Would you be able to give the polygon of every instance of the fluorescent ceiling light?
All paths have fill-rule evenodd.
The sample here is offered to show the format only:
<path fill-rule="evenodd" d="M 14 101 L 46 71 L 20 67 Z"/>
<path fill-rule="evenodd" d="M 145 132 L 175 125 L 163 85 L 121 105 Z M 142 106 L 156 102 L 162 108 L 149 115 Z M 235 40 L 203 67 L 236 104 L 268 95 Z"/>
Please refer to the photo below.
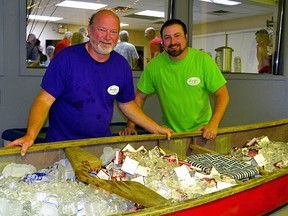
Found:
<path fill-rule="evenodd" d="M 243 4 L 240 2 L 228 0 L 200 0 L 200 1 L 213 3 L 227 5 L 231 6 L 236 5 Z"/>
<path fill-rule="evenodd" d="M 165 16 L 164 12 L 158 11 L 149 10 L 145 10 L 140 12 L 134 13 L 137 15 L 150 16 L 155 17 L 164 18 L 164 14 Z"/>
<path fill-rule="evenodd" d="M 129 24 L 124 23 L 120 23 L 120 27 L 129 26 Z"/>
<path fill-rule="evenodd" d="M 30 15 L 29 14 L 28 19 L 33 20 L 49 21 L 57 21 L 62 19 L 64 18 L 58 17 L 43 16 L 37 15 Z"/>
<path fill-rule="evenodd" d="M 56 4 L 56 6 L 67 7 L 73 8 L 84 9 L 97 10 L 101 8 L 108 6 L 104 4 L 102 4 L 94 3 L 78 1 L 69 1 L 68 0 L 64 1 L 60 2 L 62 3 Z"/>

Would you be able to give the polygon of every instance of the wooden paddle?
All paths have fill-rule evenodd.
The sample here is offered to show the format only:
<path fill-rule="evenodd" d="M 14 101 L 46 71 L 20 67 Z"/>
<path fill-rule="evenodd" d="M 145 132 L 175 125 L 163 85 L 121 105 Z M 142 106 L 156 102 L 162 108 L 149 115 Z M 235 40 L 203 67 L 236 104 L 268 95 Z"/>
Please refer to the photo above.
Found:
<path fill-rule="evenodd" d="M 92 169 L 100 167 L 102 163 L 100 159 L 88 152 L 84 150 L 79 147 L 70 147 L 65 149 L 65 153 L 71 164 L 78 180 L 85 183 L 94 185 L 98 187 L 123 197 L 139 204 L 146 207 L 152 207 L 164 205 L 171 204 L 171 202 L 152 190 L 137 182 L 131 181 L 122 181 L 104 180 L 97 178 L 91 176 L 87 167 L 87 162 L 89 163 Z"/>

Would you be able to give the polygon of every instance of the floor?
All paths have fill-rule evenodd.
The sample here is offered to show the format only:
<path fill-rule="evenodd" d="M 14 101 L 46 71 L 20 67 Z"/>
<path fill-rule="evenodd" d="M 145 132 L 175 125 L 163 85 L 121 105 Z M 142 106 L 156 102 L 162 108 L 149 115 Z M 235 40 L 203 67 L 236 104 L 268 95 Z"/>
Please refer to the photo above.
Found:
<path fill-rule="evenodd" d="M 274 211 L 264 215 L 267 216 L 287 216 L 288 214 L 288 203 L 283 206 L 275 210 Z"/>

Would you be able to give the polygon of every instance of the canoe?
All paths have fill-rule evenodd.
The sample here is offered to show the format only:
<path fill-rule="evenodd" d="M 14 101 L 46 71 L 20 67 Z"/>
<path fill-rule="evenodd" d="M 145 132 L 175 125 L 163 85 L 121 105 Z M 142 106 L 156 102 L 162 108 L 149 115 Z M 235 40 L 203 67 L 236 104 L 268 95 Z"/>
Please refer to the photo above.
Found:
<path fill-rule="evenodd" d="M 1 165 L 0 170 L 6 165 L 10 163 L 19 163 L 32 164 L 38 169 L 43 169 L 60 160 L 67 157 L 64 150 L 70 147 L 78 147 L 100 158 L 104 147 L 109 146 L 116 148 L 121 148 L 128 143 L 135 148 L 142 146 L 149 150 L 157 146 L 176 153 L 181 157 L 189 155 L 210 152 L 218 152 L 225 155 L 233 147 L 242 147 L 247 141 L 256 137 L 267 136 L 270 140 L 288 143 L 288 119 L 282 119 L 280 120 L 233 127 L 219 128 L 217 139 L 208 141 L 201 137 L 201 132 L 191 132 L 175 133 L 170 141 L 166 140 L 166 136 L 155 134 L 148 134 L 129 136 L 124 137 L 116 136 L 105 138 L 98 138 L 39 144 L 32 146 L 25 157 L 20 157 L 20 147 L 6 148 L 0 148 L 0 161 Z M 287 203 L 288 203 L 288 167 L 274 171 L 273 173 L 263 172 L 261 177 L 249 180 L 245 182 L 241 182 L 236 186 L 206 195 L 197 198 L 171 204 L 161 204 L 136 211 L 123 213 L 120 215 L 205 215 L 209 214 L 218 215 L 263 215 Z"/>

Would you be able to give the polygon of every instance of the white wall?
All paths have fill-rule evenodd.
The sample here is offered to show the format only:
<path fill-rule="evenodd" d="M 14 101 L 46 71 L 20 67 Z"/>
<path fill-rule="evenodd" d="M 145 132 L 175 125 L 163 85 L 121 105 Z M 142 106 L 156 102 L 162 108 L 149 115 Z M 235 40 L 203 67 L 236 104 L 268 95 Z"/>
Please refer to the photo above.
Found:
<path fill-rule="evenodd" d="M 257 67 L 258 63 L 256 55 L 256 48 L 255 33 L 259 28 L 256 29 L 244 29 L 237 31 L 214 33 L 203 35 L 198 35 L 193 37 L 192 42 L 194 48 L 201 49 L 211 54 L 213 59 L 215 59 L 216 55 L 215 49 L 219 47 L 227 46 L 233 48 L 232 57 L 232 73 L 234 70 L 234 57 L 241 57 L 241 68 L 242 68 L 241 72 L 252 73 L 258 74 Z"/>

